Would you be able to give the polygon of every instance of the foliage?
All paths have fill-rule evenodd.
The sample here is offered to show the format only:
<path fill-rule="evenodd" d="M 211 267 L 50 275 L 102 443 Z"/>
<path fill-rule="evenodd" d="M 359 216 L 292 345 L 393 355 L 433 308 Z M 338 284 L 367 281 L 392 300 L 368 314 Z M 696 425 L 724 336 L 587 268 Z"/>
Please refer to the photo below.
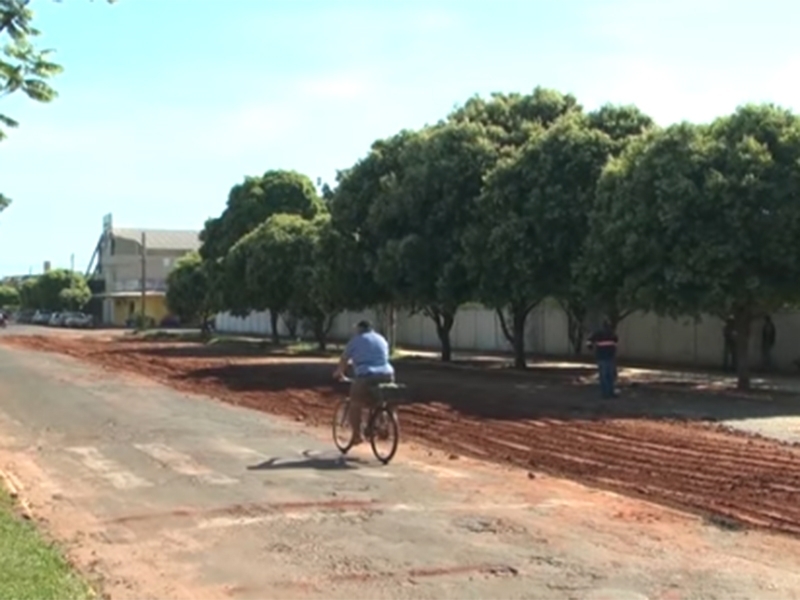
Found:
<path fill-rule="evenodd" d="M 531 94 L 507 93 L 493 93 L 488 101 L 478 97 L 471 98 L 463 105 L 450 113 L 449 120 L 459 123 L 477 123 L 486 127 L 488 134 L 499 150 L 507 155 L 523 145 L 540 129 L 548 127 L 562 116 L 573 111 L 580 111 L 581 107 L 574 96 L 542 87 L 536 87 Z"/>
<path fill-rule="evenodd" d="M 226 261 L 226 273 L 231 285 L 236 277 L 238 290 L 234 297 L 233 305 L 238 312 L 245 313 L 251 310 L 269 310 L 271 315 L 273 340 L 279 343 L 278 316 L 293 307 L 292 302 L 297 297 L 298 269 L 310 262 L 313 251 L 312 230 L 316 225 L 299 215 L 280 213 L 270 217 L 262 224 L 239 240 L 231 250 Z"/>
<path fill-rule="evenodd" d="M 626 270 L 622 286 L 641 308 L 673 316 L 710 314 L 735 319 L 738 342 L 739 386 L 749 387 L 747 351 L 752 320 L 798 298 L 797 274 L 800 267 L 800 204 L 796 202 L 800 171 L 800 119 L 789 112 L 770 105 L 746 106 L 708 126 L 680 124 L 654 134 L 609 165 L 602 179 L 602 212 L 595 217 L 595 224 L 605 232 L 612 229 L 607 245 L 622 240 L 622 246 L 605 248 Z"/>
<path fill-rule="evenodd" d="M 41 33 L 33 25 L 33 13 L 28 7 L 28 2 L 24 0 L 0 0 L 0 35 L 6 42 L 0 62 L 0 98 L 19 91 L 38 102 L 49 102 L 57 96 L 55 90 L 48 85 L 47 80 L 61 72 L 62 68 L 50 60 L 51 50 L 38 50 L 31 41 Z M 16 127 L 19 123 L 7 116 L 0 113 L 0 126 L 11 127 Z M 0 127 L 0 139 L 6 137 L 2 127 Z"/>
<path fill-rule="evenodd" d="M 338 173 L 338 187 L 329 202 L 332 226 L 343 238 L 342 242 L 349 248 L 349 269 L 346 274 L 351 292 L 347 308 L 357 310 L 383 304 L 390 304 L 398 300 L 391 286 L 382 285 L 374 275 L 379 253 L 384 243 L 384 232 L 395 225 L 400 217 L 380 210 L 395 195 L 399 193 L 399 182 L 402 178 L 403 158 L 405 150 L 419 136 L 416 132 L 404 130 L 392 138 L 376 141 L 367 156 L 359 161 L 351 169 Z"/>
<path fill-rule="evenodd" d="M 567 313 L 573 350 L 579 351 L 588 314 L 605 313 L 615 326 L 634 309 L 672 315 L 734 315 L 742 353 L 754 318 L 799 299 L 800 240 L 800 126 L 794 114 L 770 105 L 744 107 L 708 125 L 679 124 L 661 130 L 635 106 L 606 105 L 586 114 L 573 96 L 538 87 L 530 94 L 493 94 L 489 99 L 471 98 L 436 125 L 375 141 L 366 156 L 338 174 L 336 189 L 324 186 L 321 200 L 309 178 L 293 172 L 272 171 L 233 187 L 222 215 L 206 222 L 201 253 L 213 289 L 225 291 L 214 304 L 241 316 L 253 310 L 270 310 L 276 339 L 278 314 L 302 321 L 323 346 L 330 320 L 338 311 L 371 308 L 389 313 L 400 307 L 422 312 L 435 320 L 445 361 L 450 355 L 449 333 L 460 305 L 476 300 L 496 310 L 520 368 L 524 367 L 528 315 L 544 298 L 553 297 Z M 746 361 L 740 361 L 740 385 L 747 385 Z"/>
<path fill-rule="evenodd" d="M 58 293 L 59 309 L 70 311 L 79 311 L 84 308 L 91 298 L 91 292 L 88 285 L 77 285 L 74 287 L 68 287 L 63 289 Z"/>
<path fill-rule="evenodd" d="M 290 304 L 290 313 L 301 319 L 306 330 L 310 331 L 317 342 L 320 350 L 325 350 L 328 335 L 332 327 L 335 316 L 343 310 L 347 303 L 349 290 L 346 286 L 346 274 L 350 268 L 347 260 L 347 249 L 340 235 L 332 226 L 329 215 L 322 215 L 311 223 L 311 227 L 305 227 L 299 231 L 304 238 L 302 245 L 304 252 L 299 254 L 295 263 L 294 291 Z"/>
<path fill-rule="evenodd" d="M 21 307 L 27 309 L 38 309 L 42 307 L 37 296 L 37 277 L 34 277 L 23 280 L 19 287 L 19 298 Z"/>
<path fill-rule="evenodd" d="M 207 264 L 203 262 L 198 252 L 190 252 L 179 259 L 167 277 L 167 289 L 166 300 L 169 310 L 178 317 L 184 323 L 205 323 L 211 312 L 210 290 Z"/>
<path fill-rule="evenodd" d="M 24 281 L 20 288 L 20 303 L 23 308 L 57 311 L 64 310 L 79 310 L 91 299 L 91 292 L 85 279 L 82 275 L 65 269 L 54 269 L 35 278 Z"/>
<path fill-rule="evenodd" d="M 243 183 L 234 186 L 230 191 L 226 208 L 218 218 L 208 220 L 201 234 L 202 245 L 200 254 L 205 260 L 223 258 L 231 247 L 245 235 L 252 231 L 271 216 L 282 213 L 299 215 L 306 219 L 311 219 L 324 209 L 322 202 L 317 193 L 312 181 L 306 176 L 293 171 L 282 171 L 272 170 L 259 177 L 246 177 Z"/>
<path fill-rule="evenodd" d="M 0 308 L 19 306 L 20 304 L 20 293 L 15 287 L 7 285 L 0 285 Z"/>
<path fill-rule="evenodd" d="M 484 175 L 496 162 L 496 149 L 487 136 L 484 126 L 466 122 L 462 123 L 443 123 L 425 130 L 410 140 L 401 155 L 401 171 L 396 192 L 374 207 L 374 225 L 379 233 L 379 242 L 374 270 L 377 281 L 388 289 L 399 304 L 422 312 L 434 321 L 442 347 L 442 360 L 451 360 L 450 334 L 458 307 L 474 297 L 474 283 L 468 271 L 461 248 L 464 231 L 475 221 L 476 205 Z"/>
<path fill-rule="evenodd" d="M 42 33 L 33 26 L 34 13 L 28 8 L 30 0 L 0 0 L 0 39 L 4 44 L 0 61 L 0 98 L 19 92 L 38 102 L 50 102 L 58 95 L 47 81 L 62 71 L 62 67 L 50 60 L 54 50 L 39 50 L 33 41 Z M 6 137 L 6 129 L 19 126 L 16 120 L 0 112 L 0 142 Z M 9 198 L 0 193 L 0 212 L 11 203 Z M 110 4 L 116 0 L 107 0 Z"/>

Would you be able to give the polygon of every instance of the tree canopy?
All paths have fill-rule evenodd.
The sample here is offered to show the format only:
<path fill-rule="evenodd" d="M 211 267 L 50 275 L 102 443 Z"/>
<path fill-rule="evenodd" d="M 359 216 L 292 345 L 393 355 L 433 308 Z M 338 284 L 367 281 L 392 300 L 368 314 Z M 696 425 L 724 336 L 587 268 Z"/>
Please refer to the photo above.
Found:
<path fill-rule="evenodd" d="M 198 252 L 190 252 L 179 259 L 167 277 L 167 289 L 166 300 L 169 310 L 178 317 L 184 323 L 205 323 L 212 310 L 211 293 L 207 269 Z"/>
<path fill-rule="evenodd" d="M 470 98 L 437 123 L 375 141 L 363 158 L 338 173 L 336 187 L 322 186 L 322 200 L 308 177 L 291 171 L 270 171 L 232 187 L 224 212 L 206 223 L 200 256 L 214 282 L 208 287 L 224 291 L 215 305 L 240 315 L 256 310 L 270 310 L 276 342 L 278 317 L 302 321 L 323 347 L 332 317 L 342 310 L 403 308 L 425 314 L 434 321 L 445 361 L 452 357 L 450 332 L 461 306 L 477 301 L 495 310 L 518 367 L 525 368 L 529 314 L 545 297 L 556 300 L 567 315 L 569 340 L 575 353 L 581 350 L 585 329 L 596 316 L 606 316 L 615 327 L 632 311 L 735 319 L 741 355 L 739 385 L 748 386 L 746 350 L 753 320 L 799 299 L 800 221 L 800 127 L 794 113 L 771 105 L 745 106 L 708 124 L 682 123 L 661 129 L 635 106 L 605 104 L 587 113 L 573 95 L 538 87 L 529 94 L 498 94 Z"/>
<path fill-rule="evenodd" d="M 15 307 L 20 305 L 20 293 L 15 287 L 8 285 L 0 285 L 0 308 Z"/>
<path fill-rule="evenodd" d="M 35 278 L 24 281 L 20 289 L 20 302 L 23 308 L 55 311 L 70 310 L 80 310 L 87 304 L 91 297 L 91 292 L 85 278 L 78 273 L 63 269 L 54 269 Z"/>

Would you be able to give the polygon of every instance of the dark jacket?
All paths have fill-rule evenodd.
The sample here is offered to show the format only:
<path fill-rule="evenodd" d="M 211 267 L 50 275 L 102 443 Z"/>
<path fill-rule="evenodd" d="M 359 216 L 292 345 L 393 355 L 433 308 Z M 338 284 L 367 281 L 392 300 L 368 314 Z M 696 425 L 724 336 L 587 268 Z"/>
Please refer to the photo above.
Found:
<path fill-rule="evenodd" d="M 603 328 L 592 334 L 589 339 L 590 346 L 594 349 L 596 360 L 610 360 L 616 358 L 616 353 L 618 341 L 618 336 L 611 330 L 607 328 Z"/>

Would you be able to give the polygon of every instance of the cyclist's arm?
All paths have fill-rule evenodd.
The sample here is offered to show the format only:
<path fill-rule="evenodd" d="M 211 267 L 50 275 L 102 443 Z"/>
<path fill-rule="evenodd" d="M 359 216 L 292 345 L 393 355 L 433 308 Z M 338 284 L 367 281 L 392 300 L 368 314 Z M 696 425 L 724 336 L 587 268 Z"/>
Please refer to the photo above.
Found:
<path fill-rule="evenodd" d="M 337 378 L 340 378 L 344 376 L 351 359 L 351 343 L 348 343 L 340 357 L 334 376 Z"/>

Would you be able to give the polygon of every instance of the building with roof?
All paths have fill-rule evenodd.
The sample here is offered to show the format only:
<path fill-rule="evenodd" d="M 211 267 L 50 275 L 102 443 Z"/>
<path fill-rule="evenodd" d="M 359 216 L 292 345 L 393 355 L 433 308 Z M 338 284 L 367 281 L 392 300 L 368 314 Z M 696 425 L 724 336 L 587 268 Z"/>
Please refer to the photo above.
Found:
<path fill-rule="evenodd" d="M 87 269 L 87 275 L 93 283 L 94 301 L 98 315 L 104 324 L 125 325 L 131 318 L 143 313 L 158 323 L 169 314 L 166 304 L 166 278 L 178 259 L 188 253 L 200 249 L 199 231 L 126 228 L 114 227 L 110 213 L 103 218 L 103 230 Z M 144 280 L 144 307 L 142 306 L 143 282 Z"/>

